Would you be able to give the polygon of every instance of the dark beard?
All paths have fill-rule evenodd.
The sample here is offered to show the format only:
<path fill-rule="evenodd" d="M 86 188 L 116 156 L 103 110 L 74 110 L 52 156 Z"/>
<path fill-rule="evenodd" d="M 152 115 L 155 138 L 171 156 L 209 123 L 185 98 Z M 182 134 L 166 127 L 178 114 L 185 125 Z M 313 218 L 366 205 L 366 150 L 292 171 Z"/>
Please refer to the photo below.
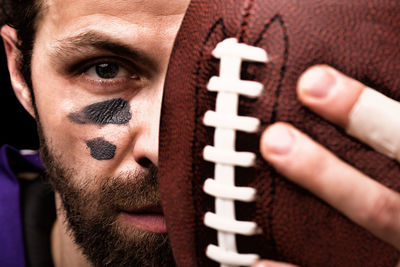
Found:
<path fill-rule="evenodd" d="M 88 181 L 78 186 L 73 183 L 73 179 L 76 169 L 69 169 L 63 166 L 60 156 L 53 152 L 50 145 L 44 139 L 42 130 L 38 129 L 41 142 L 41 155 L 47 170 L 50 183 L 61 198 L 63 207 L 67 220 L 68 227 L 76 243 L 81 247 L 84 254 L 94 266 L 175 266 L 167 235 L 147 232 L 129 227 L 123 227 L 115 222 L 120 211 L 159 203 L 157 180 L 157 169 L 154 165 L 147 171 L 122 174 L 117 177 L 87 177 Z"/>

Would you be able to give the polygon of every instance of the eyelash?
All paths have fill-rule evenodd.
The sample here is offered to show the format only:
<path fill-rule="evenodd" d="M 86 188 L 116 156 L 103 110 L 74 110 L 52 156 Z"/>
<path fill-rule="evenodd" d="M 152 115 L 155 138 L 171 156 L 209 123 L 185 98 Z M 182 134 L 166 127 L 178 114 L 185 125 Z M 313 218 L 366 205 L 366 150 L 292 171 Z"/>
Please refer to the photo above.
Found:
<path fill-rule="evenodd" d="M 132 88 L 132 86 L 138 86 L 142 76 L 140 72 L 137 67 L 132 62 L 125 59 L 109 57 L 102 57 L 98 58 L 90 59 L 74 64 L 68 68 L 68 72 L 77 78 L 79 82 L 83 82 L 87 85 L 93 90 L 109 91 L 120 90 L 124 88 Z M 124 77 L 119 77 L 107 79 L 103 78 L 96 78 L 89 75 L 88 72 L 91 68 L 94 68 L 99 65 L 104 63 L 109 64 L 114 64 L 118 65 L 120 69 L 119 71 L 124 70 L 131 75 Z"/>

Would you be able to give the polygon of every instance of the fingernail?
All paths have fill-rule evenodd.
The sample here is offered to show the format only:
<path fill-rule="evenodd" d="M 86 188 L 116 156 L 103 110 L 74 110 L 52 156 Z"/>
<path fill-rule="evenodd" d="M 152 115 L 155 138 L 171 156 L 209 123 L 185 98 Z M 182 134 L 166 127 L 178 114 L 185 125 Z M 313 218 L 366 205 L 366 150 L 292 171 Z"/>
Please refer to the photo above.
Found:
<path fill-rule="evenodd" d="M 289 153 L 294 143 L 294 137 L 293 135 L 287 127 L 283 125 L 276 125 L 268 129 L 266 133 L 265 139 L 267 147 L 269 153 L 272 153 L 282 155 Z"/>
<path fill-rule="evenodd" d="M 321 67 L 315 67 L 305 72 L 300 79 L 299 84 L 299 89 L 308 96 L 319 98 L 323 98 L 327 96 L 336 83 L 336 79 L 334 75 L 329 71 Z"/>

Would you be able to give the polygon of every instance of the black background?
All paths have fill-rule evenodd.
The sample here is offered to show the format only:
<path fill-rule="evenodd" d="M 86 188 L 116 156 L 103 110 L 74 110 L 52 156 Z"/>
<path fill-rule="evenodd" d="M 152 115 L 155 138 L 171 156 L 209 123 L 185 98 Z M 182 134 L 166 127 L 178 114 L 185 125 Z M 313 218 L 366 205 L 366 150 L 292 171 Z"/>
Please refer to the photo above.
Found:
<path fill-rule="evenodd" d="M 38 139 L 36 131 L 36 124 L 33 118 L 29 115 L 18 101 L 12 89 L 10 82 L 6 58 L 2 41 L 0 43 L 0 118 L 0 146 L 4 144 L 8 144 L 20 149 L 38 149 Z"/>

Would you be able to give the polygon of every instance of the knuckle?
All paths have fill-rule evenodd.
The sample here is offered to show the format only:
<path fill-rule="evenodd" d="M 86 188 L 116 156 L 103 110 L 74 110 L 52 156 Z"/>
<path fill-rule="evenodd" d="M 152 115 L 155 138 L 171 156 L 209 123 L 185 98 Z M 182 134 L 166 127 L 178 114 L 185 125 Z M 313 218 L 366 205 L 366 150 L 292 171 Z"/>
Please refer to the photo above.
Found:
<path fill-rule="evenodd" d="M 385 194 L 379 194 L 373 201 L 372 205 L 370 207 L 366 217 L 367 224 L 369 224 L 379 231 L 385 232 L 390 231 L 396 228 L 398 223 L 400 214 L 400 210 L 399 203 L 393 200 L 393 198 Z"/>

